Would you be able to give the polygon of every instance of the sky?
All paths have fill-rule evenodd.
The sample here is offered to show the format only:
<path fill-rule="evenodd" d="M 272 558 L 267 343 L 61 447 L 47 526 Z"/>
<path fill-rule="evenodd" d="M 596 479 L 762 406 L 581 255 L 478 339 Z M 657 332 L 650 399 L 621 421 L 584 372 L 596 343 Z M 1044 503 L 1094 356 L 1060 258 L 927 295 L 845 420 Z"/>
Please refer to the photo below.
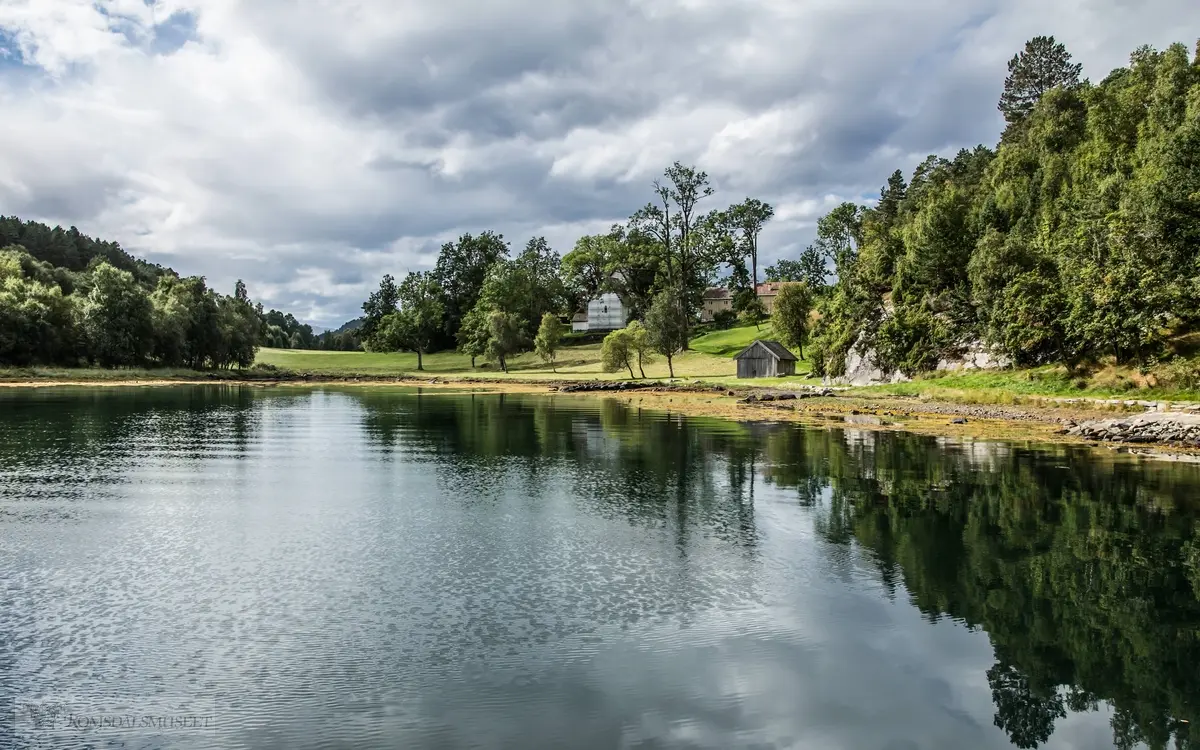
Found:
<path fill-rule="evenodd" d="M 394 0 L 0 0 L 0 213 L 77 228 L 229 292 L 242 277 L 254 298 L 320 327 L 335 327 L 359 314 L 361 303 L 383 275 L 431 268 L 440 245 L 464 232 L 499 231 L 518 250 L 531 236 L 543 236 L 564 255 L 581 235 L 603 232 L 650 200 L 652 182 L 676 159 L 707 171 L 716 190 L 707 207 L 720 208 L 753 195 L 776 206 L 776 217 L 761 239 L 762 262 L 796 255 L 812 238 L 817 218 L 843 200 L 870 201 L 897 167 L 909 171 L 927 155 L 996 142 L 1003 124 L 996 107 L 1010 58 L 1031 37 L 1047 33 L 1065 42 L 1090 79 L 1100 80 L 1141 45 L 1195 44 L 1200 35 L 1200 3 L 1190 0 Z"/>

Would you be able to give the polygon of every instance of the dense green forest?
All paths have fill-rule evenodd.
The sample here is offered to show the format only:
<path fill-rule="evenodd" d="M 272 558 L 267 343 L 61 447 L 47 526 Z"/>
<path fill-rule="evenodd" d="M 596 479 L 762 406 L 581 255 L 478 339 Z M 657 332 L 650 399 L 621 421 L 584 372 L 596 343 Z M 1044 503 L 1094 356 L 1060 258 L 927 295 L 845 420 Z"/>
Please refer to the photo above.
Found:
<path fill-rule="evenodd" d="M 75 229 L 52 228 L 36 222 L 0 216 L 0 365 L 71 365 L 94 364 L 107 367 L 154 365 L 200 369 L 250 366 L 260 344 L 298 348 L 359 348 L 357 336 L 352 330 L 315 336 L 310 326 L 297 322 L 295 317 L 251 303 L 245 285 L 239 281 L 231 297 L 210 290 L 202 277 L 181 277 L 173 270 L 136 259 L 115 243 L 94 240 Z"/>
<path fill-rule="evenodd" d="M 826 290 L 817 337 L 817 372 L 841 375 L 850 347 L 874 351 L 881 367 L 911 374 L 929 369 L 978 341 L 1022 366 L 1053 362 L 1083 365 L 1109 360 L 1124 364 L 1150 364 L 1172 356 L 1171 342 L 1194 330 L 1200 319 L 1200 46 L 1195 57 L 1180 43 L 1161 52 L 1145 47 L 1134 52 L 1129 66 L 1112 71 L 1099 85 L 1079 80 L 1079 68 L 1052 38 L 1037 38 L 1013 61 L 1001 105 L 1009 124 L 996 148 L 965 149 L 952 159 L 929 157 L 906 182 L 900 171 L 892 175 L 873 208 L 845 204 L 821 220 L 815 252 L 829 259 L 835 282 Z"/>

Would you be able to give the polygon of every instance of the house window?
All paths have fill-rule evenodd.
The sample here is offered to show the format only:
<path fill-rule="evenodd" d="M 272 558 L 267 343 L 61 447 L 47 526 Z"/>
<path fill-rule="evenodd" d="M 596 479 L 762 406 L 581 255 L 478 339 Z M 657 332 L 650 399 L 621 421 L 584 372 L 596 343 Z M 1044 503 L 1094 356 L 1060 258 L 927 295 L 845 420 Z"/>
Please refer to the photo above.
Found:
<path fill-rule="evenodd" d="M 608 312 L 608 308 L 607 305 L 604 305 L 603 308 L 603 312 L 606 313 Z"/>

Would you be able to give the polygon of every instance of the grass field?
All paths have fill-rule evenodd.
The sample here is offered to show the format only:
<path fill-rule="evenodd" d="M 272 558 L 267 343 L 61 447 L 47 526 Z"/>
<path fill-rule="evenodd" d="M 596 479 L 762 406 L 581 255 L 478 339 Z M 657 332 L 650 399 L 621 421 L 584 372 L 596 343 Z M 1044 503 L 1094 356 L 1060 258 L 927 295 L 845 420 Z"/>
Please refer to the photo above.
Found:
<path fill-rule="evenodd" d="M 424 356 L 424 373 L 430 375 L 533 379 L 628 379 L 629 372 L 605 373 L 600 364 L 600 343 L 562 348 L 553 369 L 531 352 L 510 359 L 508 374 L 480 358 L 473 370 L 469 357 L 455 352 L 439 352 Z M 410 353 L 375 353 L 261 349 L 255 364 L 272 366 L 283 370 L 328 375 L 398 376 L 416 374 L 417 357 Z M 711 333 L 694 339 L 691 350 L 674 358 L 675 377 L 719 382 L 736 381 L 734 355 L 756 338 L 769 337 L 769 326 L 758 329 L 752 326 Z M 659 357 L 644 367 L 647 378 L 667 378 L 669 373 L 665 359 Z M 784 379 L 778 382 L 799 382 L 803 377 Z M 808 372 L 807 363 L 801 362 L 798 370 Z M 641 373 L 635 363 L 634 375 L 639 378 Z M 757 379 L 758 384 L 770 384 Z"/>

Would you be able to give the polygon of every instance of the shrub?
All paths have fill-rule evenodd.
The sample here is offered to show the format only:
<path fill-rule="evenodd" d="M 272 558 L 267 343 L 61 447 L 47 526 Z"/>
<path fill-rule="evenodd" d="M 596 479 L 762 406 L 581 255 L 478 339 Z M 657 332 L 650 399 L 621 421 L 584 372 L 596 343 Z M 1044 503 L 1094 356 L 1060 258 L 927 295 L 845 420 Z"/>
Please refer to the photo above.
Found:
<path fill-rule="evenodd" d="M 737 314 L 731 310 L 719 310 L 713 314 L 713 319 L 712 324 L 715 329 L 720 330 L 726 330 L 732 328 L 737 321 Z"/>

